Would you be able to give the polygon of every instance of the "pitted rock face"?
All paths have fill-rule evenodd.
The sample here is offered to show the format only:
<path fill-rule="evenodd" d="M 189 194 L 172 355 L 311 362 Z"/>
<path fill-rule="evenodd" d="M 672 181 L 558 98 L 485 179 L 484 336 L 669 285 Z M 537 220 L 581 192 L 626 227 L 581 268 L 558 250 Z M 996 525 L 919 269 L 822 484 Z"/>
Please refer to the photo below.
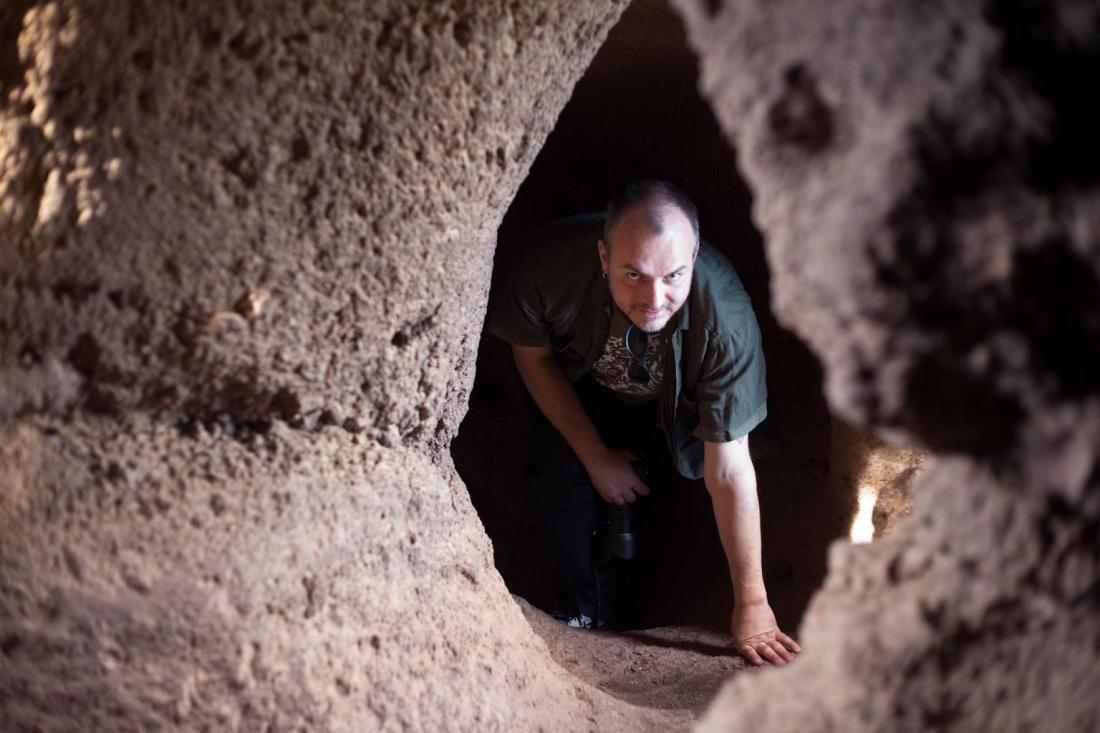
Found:
<path fill-rule="evenodd" d="M 313 426 L 321 415 L 391 445 L 446 441 L 460 418 L 473 369 L 471 336 L 482 319 L 496 225 L 569 91 L 615 17 L 615 6 L 530 8 L 504 3 L 459 7 L 376 2 L 350 9 L 317 2 L 264 12 L 248 4 L 200 3 L 197 7 L 143 3 L 58 2 L 5 11 L 3 35 L 17 47 L 6 46 L 1 223 L 5 236 L 0 307 L 0 410 L 5 416 L 80 408 L 111 415 L 139 408 L 181 418 L 253 423 L 281 419 Z"/>
<path fill-rule="evenodd" d="M 1096 349 L 1100 330 L 1097 138 L 1080 127 L 1098 121 L 1081 70 L 1100 61 L 1100 9 L 1073 2 L 1030 4 L 739 2 L 726 4 L 677 0 L 702 61 L 704 84 L 755 193 L 755 213 L 767 241 L 777 316 L 806 339 L 825 363 L 830 406 L 839 414 L 908 442 L 966 457 L 934 465 L 917 483 L 913 516 L 875 546 L 835 547 L 825 587 L 814 599 L 802 628 L 803 657 L 786 673 L 737 680 L 720 696 L 703 728 L 720 731 L 736 725 L 758 730 L 1092 729 L 1100 722 L 1100 708 L 1081 680 L 1097 681 L 1100 484 L 1100 384 Z"/>
<path fill-rule="evenodd" d="M 0 718 L 17 729 L 235 728 L 310 729 L 669 729 L 684 720 L 623 704 L 566 675 L 548 659 L 492 569 L 490 548 L 445 452 L 466 406 L 498 223 L 556 115 L 624 3 L 315 3 L 14 1 L 0 8 L 0 436 Z M 1098 11 L 1085 3 L 904 3 L 678 0 L 703 65 L 704 87 L 738 151 L 768 243 L 776 310 L 823 358 L 831 405 L 842 417 L 969 458 L 929 471 L 912 518 L 881 545 L 837 550 L 804 625 L 804 656 L 786 672 L 743 677 L 727 688 L 707 723 L 777 730 L 1096 728 L 1097 556 L 1100 331 L 1097 113 L 1092 107 Z"/>
<path fill-rule="evenodd" d="M 11 729 L 481 729 L 578 727 L 668 729 L 671 718 L 621 703 L 564 674 L 533 635 L 491 565 L 491 548 L 444 451 L 464 412 L 499 220 L 572 87 L 622 8 L 622 3 L 357 3 L 130 3 L 60 0 L 6 3 L 0 13 L 0 265 L 0 538 L 0 719 Z"/>
<path fill-rule="evenodd" d="M 1010 465 L 1040 480 L 1055 481 L 1070 501 L 1078 501 L 1095 462 L 1082 455 L 1077 436 L 1099 437 L 1100 252 L 1096 243 L 1096 192 L 1096 136 L 1084 134 L 1080 125 L 1098 120 L 1079 69 L 1097 62 L 1097 10 L 1071 2 L 1018 9 L 1014 4 L 905 3 L 882 7 L 856 2 L 822 11 L 811 2 L 733 3 L 719 11 L 687 0 L 680 2 L 702 61 L 704 89 L 741 154 L 741 166 L 756 195 L 755 214 L 767 237 L 776 313 L 810 343 L 826 364 L 829 401 L 837 413 L 858 423 L 871 423 L 935 450 L 967 453 Z"/>
<path fill-rule="evenodd" d="M 781 674 L 734 678 L 714 701 L 700 730 L 718 731 L 740 726 L 755 730 L 871 731 L 886 730 L 919 731 L 940 727 L 964 730 L 1092 730 L 1100 720 L 1100 709 L 1089 691 L 1095 686 L 1100 628 L 1095 590 L 1100 571 L 1100 525 L 1060 501 L 1041 498 L 1021 485 L 1006 485 L 963 459 L 932 464 L 917 479 L 913 514 L 887 538 L 872 545 L 834 545 L 825 586 L 814 598 L 801 629 L 802 652 L 797 663 Z M 791 689 L 802 691 L 794 700 Z"/>
<path fill-rule="evenodd" d="M 568 676 L 554 665 L 492 568 L 490 547 L 457 476 L 414 449 L 388 449 L 335 429 L 312 434 L 277 422 L 267 434 L 242 443 L 200 429 L 191 438 L 166 425 L 133 418 L 123 429 L 99 419 L 64 422 L 36 418 L 4 431 L 0 459 L 19 470 L 0 507 L 4 544 L 0 562 L 0 634 L 4 664 L 0 666 L 0 708 L 10 729 L 95 730 L 164 727 L 186 730 L 217 729 L 423 730 L 574 726 L 590 719 L 602 729 L 667 729 L 674 722 L 657 712 L 632 708 Z"/>

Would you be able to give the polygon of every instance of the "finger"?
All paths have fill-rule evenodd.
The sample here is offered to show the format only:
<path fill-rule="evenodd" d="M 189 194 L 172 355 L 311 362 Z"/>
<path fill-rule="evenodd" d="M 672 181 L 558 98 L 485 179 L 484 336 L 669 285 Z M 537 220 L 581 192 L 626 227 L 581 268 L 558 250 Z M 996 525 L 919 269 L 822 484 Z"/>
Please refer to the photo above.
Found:
<path fill-rule="evenodd" d="M 751 663 L 755 666 L 760 666 L 764 664 L 764 661 L 753 647 L 747 646 L 738 649 L 739 653 Z"/>
<path fill-rule="evenodd" d="M 772 648 L 772 647 L 765 644 L 760 646 L 757 650 L 760 655 L 776 666 L 783 666 L 785 662 Z"/>
<path fill-rule="evenodd" d="M 786 649 L 777 641 L 771 641 L 768 646 L 781 658 L 786 662 L 791 662 L 794 658 L 794 654 Z"/>
<path fill-rule="evenodd" d="M 776 640 L 783 644 L 786 648 L 795 653 L 799 653 L 801 650 L 800 645 L 793 639 L 782 631 L 776 630 L 775 635 Z"/>
<path fill-rule="evenodd" d="M 643 482 L 639 481 L 636 481 L 632 488 L 638 495 L 646 496 L 650 494 L 650 490 L 648 486 Z"/>
<path fill-rule="evenodd" d="M 624 497 L 620 496 L 615 496 L 613 500 L 616 505 L 623 506 L 625 503 Z"/>
<path fill-rule="evenodd" d="M 634 492 L 630 488 L 624 490 L 624 497 L 627 502 L 632 503 L 636 500 L 636 496 Z"/>

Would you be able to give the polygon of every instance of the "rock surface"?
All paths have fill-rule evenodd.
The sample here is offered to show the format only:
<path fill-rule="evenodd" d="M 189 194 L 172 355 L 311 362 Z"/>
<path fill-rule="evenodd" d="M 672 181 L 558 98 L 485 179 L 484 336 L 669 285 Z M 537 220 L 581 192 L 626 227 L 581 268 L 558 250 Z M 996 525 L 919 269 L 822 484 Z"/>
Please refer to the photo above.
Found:
<path fill-rule="evenodd" d="M 414 449 L 387 449 L 335 428 L 316 433 L 292 430 L 278 421 L 267 434 L 236 442 L 202 430 L 187 438 L 170 426 L 139 419 L 121 424 L 101 418 L 64 422 L 36 418 L 4 431 L 5 460 L 22 468 L 3 506 L 2 604 L 4 665 L 0 666 L 0 697 L 8 730 L 121 730 L 177 726 L 182 729 L 446 729 L 665 728 L 669 722 L 657 713 L 643 713 L 568 676 L 553 664 L 491 567 L 491 549 L 456 475 Z"/>
<path fill-rule="evenodd" d="M 333 422 L 390 446 L 446 442 L 457 426 L 472 375 L 470 334 L 480 325 L 496 226 L 569 91 L 618 14 L 614 2 L 529 8 L 499 2 L 468 10 L 438 4 L 370 3 L 358 8 L 309 2 L 269 13 L 250 3 L 126 4 L 73 0 L 6 12 L 4 36 L 16 36 L 18 53 L 3 108 L 2 226 L 8 246 L 0 254 L 0 416 L 78 409 L 109 415 L 137 409 L 180 420 L 224 418 L 236 424 L 282 419 L 307 426 Z"/>
<path fill-rule="evenodd" d="M 703 65 L 703 87 L 740 156 L 740 165 L 755 194 L 754 215 L 766 236 L 776 314 L 810 344 L 824 363 L 829 404 L 839 416 L 905 442 L 958 456 L 918 479 L 914 515 L 880 545 L 834 548 L 825 587 L 806 613 L 799 663 L 780 673 L 733 680 L 714 707 L 703 728 L 771 730 L 1092 730 L 1100 723 L 1100 705 L 1090 690 L 1100 683 L 1100 379 L 1100 231 L 1098 142 L 1090 132 L 1100 114 L 1089 99 L 1089 69 L 1100 61 L 1100 9 L 1093 3 L 976 3 L 753 1 L 729 3 L 676 0 Z"/>
<path fill-rule="evenodd" d="M 0 713 L 4 730 L 218 730 L 665 729 L 668 716 L 621 702 L 563 672 L 531 631 L 491 565 L 491 548 L 446 451 L 466 407 L 499 220 L 572 87 L 622 8 L 622 3 L 301 3 L 297 4 L 58 1 L 4 3 L 0 16 L 0 458 Z"/>
<path fill-rule="evenodd" d="M 279 4 L 14 0 L 0 7 L 0 672 L 0 717 L 11 730 L 262 729 L 668 729 L 684 724 L 684 712 L 641 709 L 557 668 L 492 569 L 489 544 L 446 454 L 469 398 L 497 225 L 571 90 L 624 2 Z M 729 4 L 677 0 L 703 64 L 703 87 L 736 148 L 767 243 L 776 313 L 811 345 L 825 366 L 829 404 L 840 417 L 957 457 L 935 463 L 921 478 L 914 515 L 881 544 L 834 549 L 827 583 L 806 614 L 803 656 L 787 670 L 735 677 L 703 725 L 763 730 L 1094 729 L 1100 720 L 1096 697 L 1100 594 L 1100 236 L 1098 112 L 1091 106 L 1100 22 L 1095 4 L 744 0 Z"/>

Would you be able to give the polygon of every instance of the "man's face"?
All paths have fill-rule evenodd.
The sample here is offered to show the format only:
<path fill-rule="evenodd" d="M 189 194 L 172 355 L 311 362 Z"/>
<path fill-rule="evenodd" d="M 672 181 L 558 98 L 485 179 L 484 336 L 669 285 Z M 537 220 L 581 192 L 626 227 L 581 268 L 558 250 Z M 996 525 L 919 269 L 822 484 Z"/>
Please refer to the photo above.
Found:
<path fill-rule="evenodd" d="M 601 240 L 598 245 L 601 263 L 607 275 L 611 296 L 621 311 L 638 327 L 647 332 L 658 332 L 683 305 L 690 290 L 695 254 L 695 241 L 692 227 L 688 219 L 679 209 L 669 206 L 662 210 L 663 230 L 660 234 L 654 231 L 644 206 L 638 206 L 622 216 L 610 234 L 611 246 Z"/>

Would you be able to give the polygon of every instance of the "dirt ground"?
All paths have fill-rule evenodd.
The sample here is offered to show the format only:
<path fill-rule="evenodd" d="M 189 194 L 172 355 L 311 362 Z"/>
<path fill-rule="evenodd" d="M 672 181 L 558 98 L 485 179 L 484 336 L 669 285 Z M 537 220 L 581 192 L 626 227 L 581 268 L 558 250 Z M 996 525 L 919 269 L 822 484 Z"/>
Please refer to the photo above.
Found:
<path fill-rule="evenodd" d="M 571 628 L 555 620 L 517 595 L 516 601 L 534 631 L 547 645 L 554 660 L 566 670 L 583 681 L 630 704 L 670 712 L 678 730 L 686 730 L 701 716 L 724 682 L 734 675 L 744 673 L 754 674 L 765 671 L 751 666 L 727 645 L 726 635 L 717 630 L 694 627 L 671 627 L 625 631 L 596 631 Z"/>

